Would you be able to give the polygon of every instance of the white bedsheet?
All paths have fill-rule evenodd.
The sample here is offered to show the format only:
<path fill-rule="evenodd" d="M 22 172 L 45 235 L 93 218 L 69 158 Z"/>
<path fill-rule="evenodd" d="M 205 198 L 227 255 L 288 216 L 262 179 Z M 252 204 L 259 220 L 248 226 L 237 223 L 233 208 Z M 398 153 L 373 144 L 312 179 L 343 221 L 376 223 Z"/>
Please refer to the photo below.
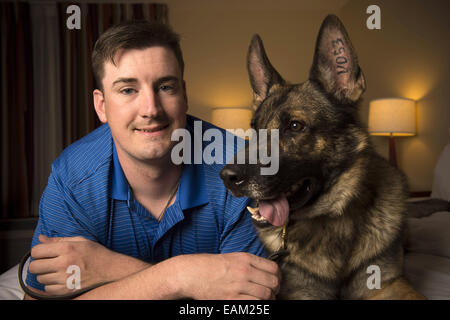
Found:
<path fill-rule="evenodd" d="M 18 279 L 18 271 L 19 265 L 17 265 L 0 275 L 0 300 L 22 300 L 24 296 L 24 293 L 19 284 Z M 23 276 L 25 281 L 26 276 L 26 272 L 24 271 Z M 28 270 L 27 265 L 24 270 Z"/>
<path fill-rule="evenodd" d="M 25 293 L 23 291 L 19 284 L 19 280 L 18 279 L 17 274 L 19 270 L 19 263 L 4 273 L 0 275 L 0 300 L 22 300 Z M 27 274 L 29 260 L 25 264 L 22 275 L 24 283 L 28 275 Z"/>

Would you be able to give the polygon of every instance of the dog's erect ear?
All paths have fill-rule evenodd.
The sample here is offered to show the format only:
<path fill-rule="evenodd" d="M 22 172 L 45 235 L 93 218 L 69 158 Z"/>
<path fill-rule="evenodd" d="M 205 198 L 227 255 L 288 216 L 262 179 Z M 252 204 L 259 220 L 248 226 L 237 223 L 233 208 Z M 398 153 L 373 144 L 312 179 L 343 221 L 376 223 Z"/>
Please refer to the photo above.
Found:
<path fill-rule="evenodd" d="M 267 57 L 261 38 L 256 33 L 251 40 L 247 57 L 247 64 L 250 82 L 254 92 L 254 108 L 257 108 L 262 101 L 268 96 L 270 90 L 274 85 L 279 84 L 279 85 L 284 84 L 284 81 L 277 71 L 273 67 Z"/>
<path fill-rule="evenodd" d="M 333 96 L 342 103 L 352 103 L 358 100 L 365 89 L 365 80 L 361 69 L 358 64 L 357 57 L 347 33 L 341 21 L 334 15 L 329 15 L 324 19 L 317 38 L 313 64 L 310 73 L 310 80 L 316 81 L 320 83 L 327 93 Z"/>

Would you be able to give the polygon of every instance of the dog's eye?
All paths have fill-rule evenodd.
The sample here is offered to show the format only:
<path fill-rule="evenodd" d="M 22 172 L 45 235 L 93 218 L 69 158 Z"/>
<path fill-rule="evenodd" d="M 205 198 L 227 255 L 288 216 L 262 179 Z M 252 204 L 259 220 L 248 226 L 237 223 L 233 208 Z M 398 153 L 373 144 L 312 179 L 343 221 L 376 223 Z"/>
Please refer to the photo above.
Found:
<path fill-rule="evenodd" d="M 302 131 L 304 128 L 304 124 L 303 122 L 294 120 L 295 121 L 291 121 L 289 125 L 290 130 L 295 131 Z"/>

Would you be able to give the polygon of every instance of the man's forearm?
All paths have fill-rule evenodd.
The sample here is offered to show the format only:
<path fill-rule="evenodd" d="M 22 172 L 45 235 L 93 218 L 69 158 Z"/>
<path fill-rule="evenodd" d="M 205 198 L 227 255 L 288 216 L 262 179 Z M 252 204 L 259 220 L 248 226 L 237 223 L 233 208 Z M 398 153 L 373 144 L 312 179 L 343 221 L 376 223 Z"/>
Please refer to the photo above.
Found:
<path fill-rule="evenodd" d="M 152 265 L 136 258 L 115 252 L 111 252 L 111 256 L 110 260 L 106 266 L 103 277 L 107 281 L 114 281 L 119 280 L 126 277 L 143 270 L 151 266 Z"/>
<path fill-rule="evenodd" d="M 126 275 L 119 280 L 109 283 L 94 289 L 76 298 L 78 299 L 128 299 L 153 299 L 157 300 L 168 299 L 176 299 L 181 298 L 179 295 L 178 285 L 173 275 L 175 271 L 172 262 L 172 258 L 152 266 L 147 264 L 143 269 L 138 270 L 134 273 Z"/>
<path fill-rule="evenodd" d="M 114 264 L 108 271 L 109 275 L 102 275 L 106 280 L 108 277 L 111 282 L 91 290 L 74 299 L 96 300 L 109 299 L 177 299 L 177 291 L 170 280 L 164 279 L 173 272 L 169 263 L 164 263 L 164 267 L 159 264 L 153 266 L 128 256 L 119 254 Z M 29 289 L 39 294 L 45 296 L 50 294 L 31 288 Z M 122 272 L 114 267 L 119 266 L 123 261 Z M 25 300 L 35 300 L 26 294 L 24 297 Z"/>
<path fill-rule="evenodd" d="M 248 253 L 238 252 L 239 253 L 216 254 L 193 254 L 176 256 L 163 261 L 122 279 L 95 289 L 79 297 L 79 299 L 179 299 L 185 298 L 200 299 L 271 299 L 276 295 L 279 289 L 280 273 L 276 263 Z"/>
<path fill-rule="evenodd" d="M 133 273 L 129 270 L 122 274 L 128 274 L 120 279 L 115 267 L 120 266 L 119 260 L 115 259 L 114 265 L 109 272 L 119 279 L 96 288 L 76 298 L 81 299 L 179 299 L 183 298 L 202 299 L 269 299 L 274 297 L 279 289 L 280 274 L 277 264 L 272 261 L 244 252 L 216 254 L 192 254 L 175 256 L 152 266 L 147 265 L 142 269 L 140 269 L 139 261 L 134 261 L 124 255 L 125 262 L 138 270 Z M 124 270 L 127 265 L 123 265 Z"/>
<path fill-rule="evenodd" d="M 45 292 L 51 295 L 62 295 L 71 293 L 66 284 L 68 277 L 66 272 L 70 266 L 78 266 L 78 276 L 82 288 L 86 288 L 100 284 L 119 280 L 142 270 L 150 266 L 150 264 L 136 258 L 113 251 L 95 242 L 80 237 L 56 238 L 50 238 L 40 235 L 39 238 L 41 243 L 32 248 L 31 254 L 34 260 L 29 264 L 29 270 L 32 274 L 36 274 L 38 282 L 45 286 Z"/>

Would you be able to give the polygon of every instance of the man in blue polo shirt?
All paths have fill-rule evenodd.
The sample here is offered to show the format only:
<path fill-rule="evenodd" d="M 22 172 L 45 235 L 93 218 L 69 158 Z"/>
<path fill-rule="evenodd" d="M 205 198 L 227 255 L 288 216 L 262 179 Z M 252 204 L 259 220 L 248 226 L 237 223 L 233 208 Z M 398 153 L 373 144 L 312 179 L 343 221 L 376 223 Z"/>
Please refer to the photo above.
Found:
<path fill-rule="evenodd" d="M 70 146 L 54 161 L 48 183 L 41 199 L 39 220 L 32 242 L 32 261 L 28 269 L 27 285 L 35 291 L 49 295 L 69 293 L 67 268 L 75 265 L 78 269 L 82 288 L 101 283 L 107 283 L 80 296 L 81 298 L 166 299 L 188 298 L 201 299 L 266 299 L 275 297 L 279 284 L 279 270 L 275 263 L 263 258 L 264 250 L 252 226 L 250 215 L 245 212 L 249 199 L 235 198 L 224 187 L 219 177 L 222 164 L 175 164 L 170 157 L 175 142 L 171 139 L 173 131 L 185 128 L 193 135 L 194 117 L 186 115 L 188 106 L 183 72 L 184 66 L 178 37 L 166 25 L 144 22 L 127 22 L 111 28 L 101 35 L 93 50 L 93 67 L 99 89 L 94 90 L 94 105 L 100 120 L 105 124 Z M 205 130 L 214 126 L 202 121 Z"/>

